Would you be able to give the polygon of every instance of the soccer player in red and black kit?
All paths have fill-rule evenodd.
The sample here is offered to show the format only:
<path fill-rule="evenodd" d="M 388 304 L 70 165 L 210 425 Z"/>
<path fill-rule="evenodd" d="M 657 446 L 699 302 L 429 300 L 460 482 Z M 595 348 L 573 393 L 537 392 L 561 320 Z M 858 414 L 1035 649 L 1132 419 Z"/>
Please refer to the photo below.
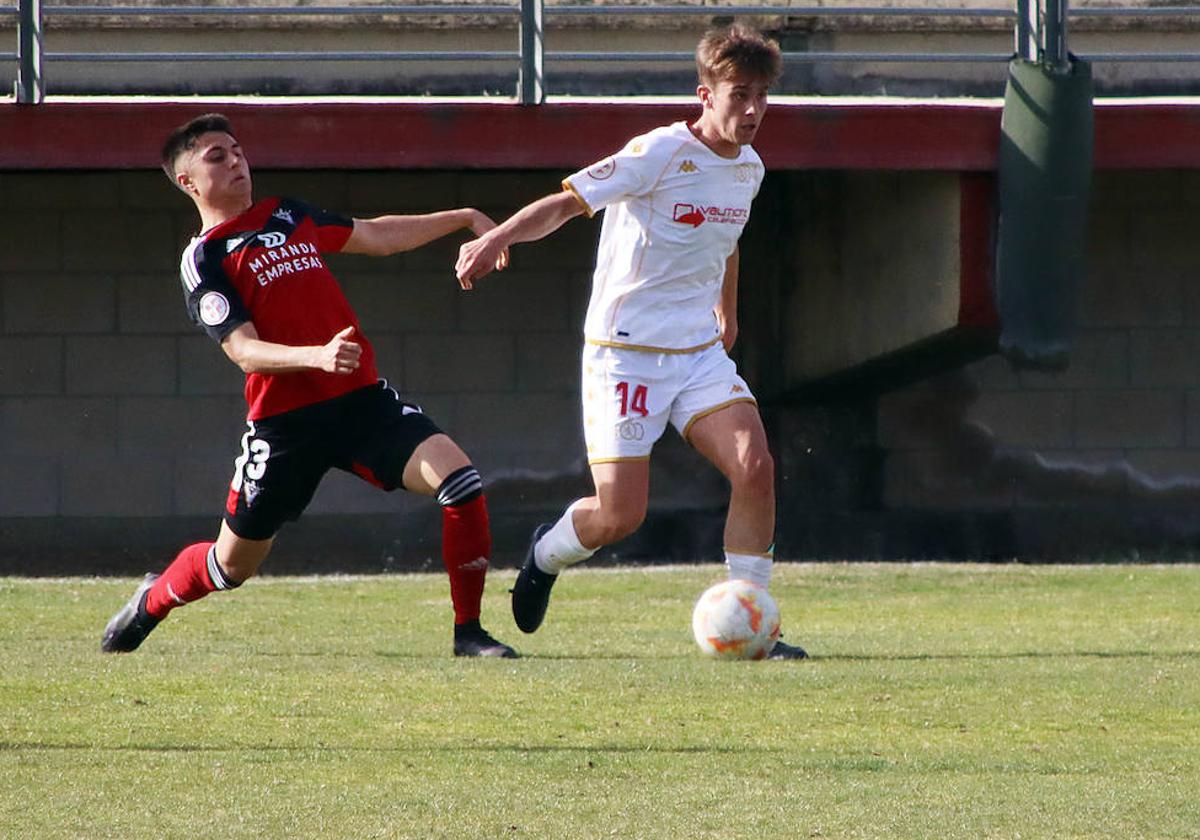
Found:
<path fill-rule="evenodd" d="M 106 627 L 101 646 L 105 652 L 132 652 L 170 611 L 219 590 L 234 589 L 257 572 L 283 522 L 299 518 L 326 471 L 336 466 L 388 491 L 398 488 L 436 497 L 442 509 L 443 559 L 448 572 L 455 617 L 453 652 L 459 656 L 518 656 L 512 648 L 492 638 L 479 624 L 480 606 L 492 543 L 481 478 L 463 451 L 415 406 L 407 403 L 377 374 L 373 350 L 322 255 L 335 251 L 383 256 L 409 250 L 466 227 L 478 236 L 495 226 L 487 216 L 470 208 L 421 215 L 350 219 L 287 198 L 253 200 L 248 162 L 226 117 L 209 113 L 179 127 L 166 140 L 162 154 L 164 172 L 196 204 L 203 230 L 185 250 L 180 268 L 188 313 L 246 374 L 247 423 L 217 540 L 188 545 L 160 575 L 149 575 Z"/>

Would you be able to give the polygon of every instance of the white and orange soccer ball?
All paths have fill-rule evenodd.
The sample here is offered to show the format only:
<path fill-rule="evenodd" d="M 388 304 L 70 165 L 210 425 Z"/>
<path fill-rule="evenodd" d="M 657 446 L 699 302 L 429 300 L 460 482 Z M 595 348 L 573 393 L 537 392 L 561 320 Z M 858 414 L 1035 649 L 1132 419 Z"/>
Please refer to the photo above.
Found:
<path fill-rule="evenodd" d="M 748 580 L 726 580 L 713 586 L 701 595 L 694 608 L 692 626 L 696 642 L 707 656 L 722 659 L 762 659 L 769 655 L 780 635 L 780 617 L 777 605 L 765 588 Z"/>

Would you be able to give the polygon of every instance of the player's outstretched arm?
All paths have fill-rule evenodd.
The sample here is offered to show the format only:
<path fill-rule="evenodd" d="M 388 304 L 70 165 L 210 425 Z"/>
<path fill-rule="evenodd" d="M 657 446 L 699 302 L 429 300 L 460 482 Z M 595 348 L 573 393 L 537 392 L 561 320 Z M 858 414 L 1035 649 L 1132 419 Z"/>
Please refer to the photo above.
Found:
<path fill-rule="evenodd" d="M 343 375 L 351 373 L 359 367 L 363 346 L 352 339 L 356 328 L 348 326 L 335 335 L 325 345 L 301 346 L 290 346 L 261 340 L 253 323 L 243 323 L 223 339 L 221 345 L 228 357 L 246 373 L 279 374 L 309 370 L 320 370 Z"/>
<path fill-rule="evenodd" d="M 485 276 L 493 270 L 500 255 L 514 244 L 539 240 L 555 231 L 569 220 L 585 212 L 583 205 L 572 193 L 565 191 L 544 197 L 524 207 L 500 225 L 461 246 L 456 264 L 456 273 L 462 289 L 473 289 L 473 282 Z"/>
<path fill-rule="evenodd" d="M 473 208 L 460 208 L 421 215 L 388 215 L 367 219 L 354 218 L 354 229 L 342 250 L 347 253 L 355 253 L 376 256 L 385 256 L 415 249 L 449 234 L 465 228 L 470 229 L 477 237 L 494 228 L 495 224 L 487 215 Z M 506 264 L 506 253 L 503 260 Z"/>

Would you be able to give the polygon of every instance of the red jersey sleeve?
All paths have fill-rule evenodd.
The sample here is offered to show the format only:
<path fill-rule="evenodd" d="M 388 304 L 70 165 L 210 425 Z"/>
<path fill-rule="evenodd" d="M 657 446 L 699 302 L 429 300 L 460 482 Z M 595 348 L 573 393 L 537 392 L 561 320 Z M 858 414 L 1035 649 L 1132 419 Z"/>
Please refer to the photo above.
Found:
<path fill-rule="evenodd" d="M 315 230 L 318 248 L 322 253 L 336 253 L 341 251 L 353 232 L 354 222 L 352 218 L 342 214 L 325 210 L 297 200 L 287 199 L 281 201 L 281 205 L 298 211 L 297 217 L 307 216 L 312 222 Z"/>

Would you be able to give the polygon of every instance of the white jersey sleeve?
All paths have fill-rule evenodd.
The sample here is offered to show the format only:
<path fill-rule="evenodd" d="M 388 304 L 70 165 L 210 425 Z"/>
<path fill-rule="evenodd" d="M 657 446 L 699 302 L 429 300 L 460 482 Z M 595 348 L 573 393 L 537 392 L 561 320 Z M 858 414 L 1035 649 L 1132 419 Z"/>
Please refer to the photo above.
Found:
<path fill-rule="evenodd" d="M 612 204 L 630 197 L 642 196 L 653 188 L 679 145 L 654 133 L 633 138 L 618 152 L 570 176 L 563 181 L 563 187 L 573 192 L 591 216 Z"/>

